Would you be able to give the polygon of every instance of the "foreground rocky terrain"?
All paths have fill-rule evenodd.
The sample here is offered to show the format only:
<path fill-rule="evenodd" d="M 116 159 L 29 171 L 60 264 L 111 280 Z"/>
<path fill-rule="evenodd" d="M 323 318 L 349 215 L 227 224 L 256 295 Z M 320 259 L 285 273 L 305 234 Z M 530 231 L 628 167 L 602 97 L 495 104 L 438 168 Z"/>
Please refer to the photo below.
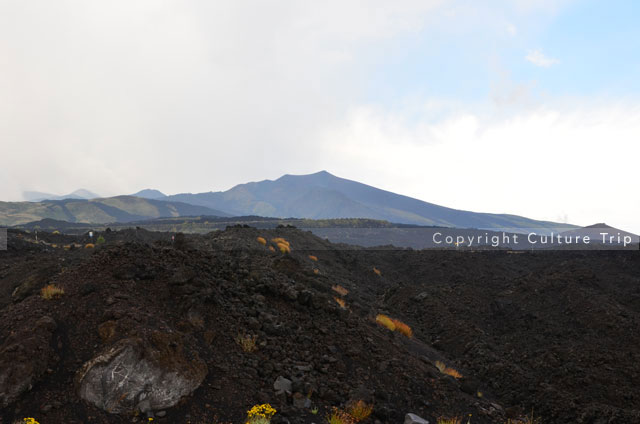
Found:
<path fill-rule="evenodd" d="M 221 232 L 186 236 L 135 229 L 101 233 L 105 243 L 85 249 L 89 236 L 40 233 L 37 243 L 32 234 L 11 230 L 8 251 L 0 252 L 0 422 L 10 423 L 23 417 L 36 417 L 40 423 L 113 423 L 142 422 L 153 416 L 156 422 L 185 423 L 244 422 L 248 408 L 268 402 L 278 410 L 272 422 L 321 423 L 331 407 L 342 407 L 350 401 L 362 400 L 375 405 L 369 422 L 401 423 L 409 412 L 435 423 L 438 417 L 461 417 L 474 423 L 504 423 L 533 411 L 542 423 L 640 423 L 640 255 L 628 251 L 542 252 L 369 250 L 333 244 L 294 228 L 259 229 L 236 227 Z M 375 323 L 378 313 L 401 320 L 413 329 L 412 339 Z M 51 283 L 65 293 L 44 299 L 41 289 Z M 439 364 L 457 372 L 441 373 Z"/>

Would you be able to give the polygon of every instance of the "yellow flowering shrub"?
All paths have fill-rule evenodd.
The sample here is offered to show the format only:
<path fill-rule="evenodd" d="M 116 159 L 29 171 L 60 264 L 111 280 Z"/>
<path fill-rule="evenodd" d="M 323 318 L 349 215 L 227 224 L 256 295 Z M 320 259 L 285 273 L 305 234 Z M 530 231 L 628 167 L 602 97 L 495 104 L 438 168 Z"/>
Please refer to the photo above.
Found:
<path fill-rule="evenodd" d="M 266 424 L 270 423 L 271 419 L 277 411 L 269 404 L 261 404 L 259 405 L 254 405 L 251 409 L 247 411 L 247 419 L 246 424 Z"/>

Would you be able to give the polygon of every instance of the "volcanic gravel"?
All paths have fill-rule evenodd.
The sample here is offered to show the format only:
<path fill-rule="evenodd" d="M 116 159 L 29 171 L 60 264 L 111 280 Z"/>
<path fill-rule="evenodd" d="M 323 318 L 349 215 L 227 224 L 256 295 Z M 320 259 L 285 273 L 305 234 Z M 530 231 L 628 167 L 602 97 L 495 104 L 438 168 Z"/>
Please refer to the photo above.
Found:
<path fill-rule="evenodd" d="M 335 244 L 294 228 L 262 229 L 235 227 L 201 236 L 150 232 L 138 228 L 101 234 L 107 242 L 85 250 L 89 237 L 41 233 L 37 244 L 31 234 L 10 230 L 8 251 L 0 252 L 0 373 L 29 377 L 30 385 L 0 410 L 2 424 L 25 417 L 36 417 L 40 423 L 122 423 L 147 421 L 141 414 L 110 414 L 79 398 L 76 375 L 85 363 L 121 339 L 154 333 L 169 335 L 203 359 L 208 371 L 200 387 L 174 407 L 156 412 L 155 423 L 242 423 L 250 406 L 268 402 L 278 410 L 272 423 L 321 423 L 331 407 L 342 407 L 349 401 L 364 400 L 375 405 L 369 423 L 402 423 L 407 412 L 415 413 L 435 424 L 437 417 L 462 417 L 464 423 L 502 423 L 532 412 L 544 423 L 640 423 L 640 252 L 616 251 L 509 252 L 505 251 L 418 251 L 388 247 L 375 250 Z M 376 314 L 384 314 L 410 325 L 413 339 L 376 324 Z M 245 353 L 235 340 L 240 335 L 256 335 L 257 351 Z M 45 301 L 39 290 L 51 282 L 65 290 L 61 297 Z M 277 393 L 273 383 L 280 377 L 291 380 L 291 392 Z M 460 372 L 462 379 L 442 374 L 435 365 L 437 360 Z M 290 243 L 291 253 L 281 253 L 271 239 L 282 237 Z M 345 296 L 331 289 L 338 284 L 349 291 Z M 0 378 L 0 405 L 3 387 L 16 388 Z M 265 247 L 256 240 L 259 236 L 268 241 Z M 345 309 L 334 298 L 345 300 Z M 320 411 L 314 415 L 308 404 Z"/>

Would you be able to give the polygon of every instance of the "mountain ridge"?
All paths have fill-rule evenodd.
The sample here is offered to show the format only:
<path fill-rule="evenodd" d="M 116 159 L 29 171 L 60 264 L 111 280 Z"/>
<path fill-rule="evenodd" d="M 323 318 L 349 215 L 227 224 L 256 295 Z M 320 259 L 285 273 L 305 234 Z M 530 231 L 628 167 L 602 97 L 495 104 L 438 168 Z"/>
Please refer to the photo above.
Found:
<path fill-rule="evenodd" d="M 129 196 L 147 201 L 176 202 L 194 207 L 202 207 L 200 215 L 225 216 L 254 216 L 284 218 L 332 219 L 357 218 L 380 220 L 401 224 L 525 232 L 530 231 L 565 231 L 579 227 L 573 225 L 532 219 L 518 215 L 475 212 L 445 207 L 355 181 L 341 178 L 324 170 L 316 173 L 300 175 L 286 174 L 274 180 L 265 180 L 238 184 L 225 191 L 194 193 L 182 193 L 167 195 L 155 189 L 144 189 Z M 104 200 L 123 198 L 123 195 L 103 199 L 101 209 L 109 216 L 130 222 L 141 219 L 183 215 L 175 211 L 168 215 L 128 213 L 126 206 L 123 213 L 108 209 L 111 203 L 122 204 L 115 200 Z M 73 222 L 77 219 L 73 213 L 42 213 L 33 215 L 34 220 L 45 218 L 64 219 Z M 85 213 L 80 222 L 88 222 L 92 215 Z M 0 225 L 7 222 L 2 220 L 2 215 L 8 213 L 0 207 Z M 108 218 L 102 213 L 98 213 L 99 224 Z M 147 205 L 146 209 L 154 209 Z M 21 221 L 12 224 L 25 223 Z"/>
<path fill-rule="evenodd" d="M 92 223 L 96 224 L 118 222 L 128 222 L 153 218 L 165 217 L 210 215 L 215 216 L 228 216 L 224 212 L 200 206 L 185 203 L 141 198 L 130 196 L 115 196 L 115 197 L 91 199 L 92 200 L 80 199 L 50 200 L 39 202 L 0 202 L 0 225 L 11 226 L 22 224 L 48 218 L 65 221 L 72 223 Z"/>
<path fill-rule="evenodd" d="M 351 218 L 367 218 L 407 224 L 469 228 L 516 228 L 520 229 L 529 228 L 554 230 L 572 228 L 576 226 L 546 221 L 535 220 L 511 214 L 498 214 L 474 212 L 449 208 L 377 188 L 366 184 L 338 177 L 324 170 L 313 174 L 297 175 L 286 174 L 275 180 L 267 180 L 239 184 L 226 191 L 199 193 L 183 193 L 167 196 L 167 200 L 179 201 L 221 210 L 234 215 L 251 215 L 281 217 L 294 217 L 316 219 Z"/>
<path fill-rule="evenodd" d="M 97 194 L 86 189 L 80 188 L 68 194 L 64 195 L 56 195 L 49 193 L 40 192 L 36 191 L 27 191 L 23 192 L 23 198 L 27 201 L 34 202 L 38 202 L 46 200 L 55 200 L 78 199 L 83 199 L 87 200 L 102 197 Z"/>

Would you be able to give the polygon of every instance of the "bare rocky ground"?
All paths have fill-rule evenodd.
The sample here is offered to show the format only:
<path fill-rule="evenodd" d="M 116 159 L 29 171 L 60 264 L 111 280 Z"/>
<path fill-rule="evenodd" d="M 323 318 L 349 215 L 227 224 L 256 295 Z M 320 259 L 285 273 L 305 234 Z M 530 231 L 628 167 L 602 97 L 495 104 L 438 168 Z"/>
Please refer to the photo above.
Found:
<path fill-rule="evenodd" d="M 268 229 L 230 228 L 223 232 L 172 238 L 172 234 L 133 230 L 103 233 L 106 243 L 93 249 L 63 249 L 72 243 L 82 246 L 91 240 L 85 236 L 42 234 L 37 245 L 27 233 L 9 231 L 9 250 L 0 254 L 0 422 L 10 423 L 23 417 L 35 417 L 42 423 L 117 423 L 142 422 L 152 415 L 158 423 L 242 422 L 251 405 L 268 402 L 278 410 L 273 423 L 320 423 L 331 406 L 343 407 L 349 400 L 364 400 L 375 405 L 369 422 L 402 423 L 406 414 L 412 412 L 434 423 L 439 416 L 471 418 L 472 423 L 503 423 L 533 410 L 543 423 L 640 423 L 640 257 L 638 252 L 616 251 L 510 253 L 502 251 L 464 252 L 453 251 L 367 250 L 333 244 L 293 228 Z M 375 324 L 379 312 L 401 320 L 413 328 L 413 339 Z M 40 296 L 40 289 L 51 282 L 64 290 L 63 296 L 48 301 Z M 235 339 L 241 336 L 256 336 L 256 352 L 244 352 Z M 268 250 L 277 236 L 290 242 L 291 253 Z M 456 370 L 464 377 L 458 379 L 441 373 L 435 366 L 437 360 Z M 331 289 L 337 284 L 350 291 L 344 296 Z M 265 237 L 267 246 L 257 243 L 257 237 Z M 333 298 L 346 301 L 344 309 Z"/>

